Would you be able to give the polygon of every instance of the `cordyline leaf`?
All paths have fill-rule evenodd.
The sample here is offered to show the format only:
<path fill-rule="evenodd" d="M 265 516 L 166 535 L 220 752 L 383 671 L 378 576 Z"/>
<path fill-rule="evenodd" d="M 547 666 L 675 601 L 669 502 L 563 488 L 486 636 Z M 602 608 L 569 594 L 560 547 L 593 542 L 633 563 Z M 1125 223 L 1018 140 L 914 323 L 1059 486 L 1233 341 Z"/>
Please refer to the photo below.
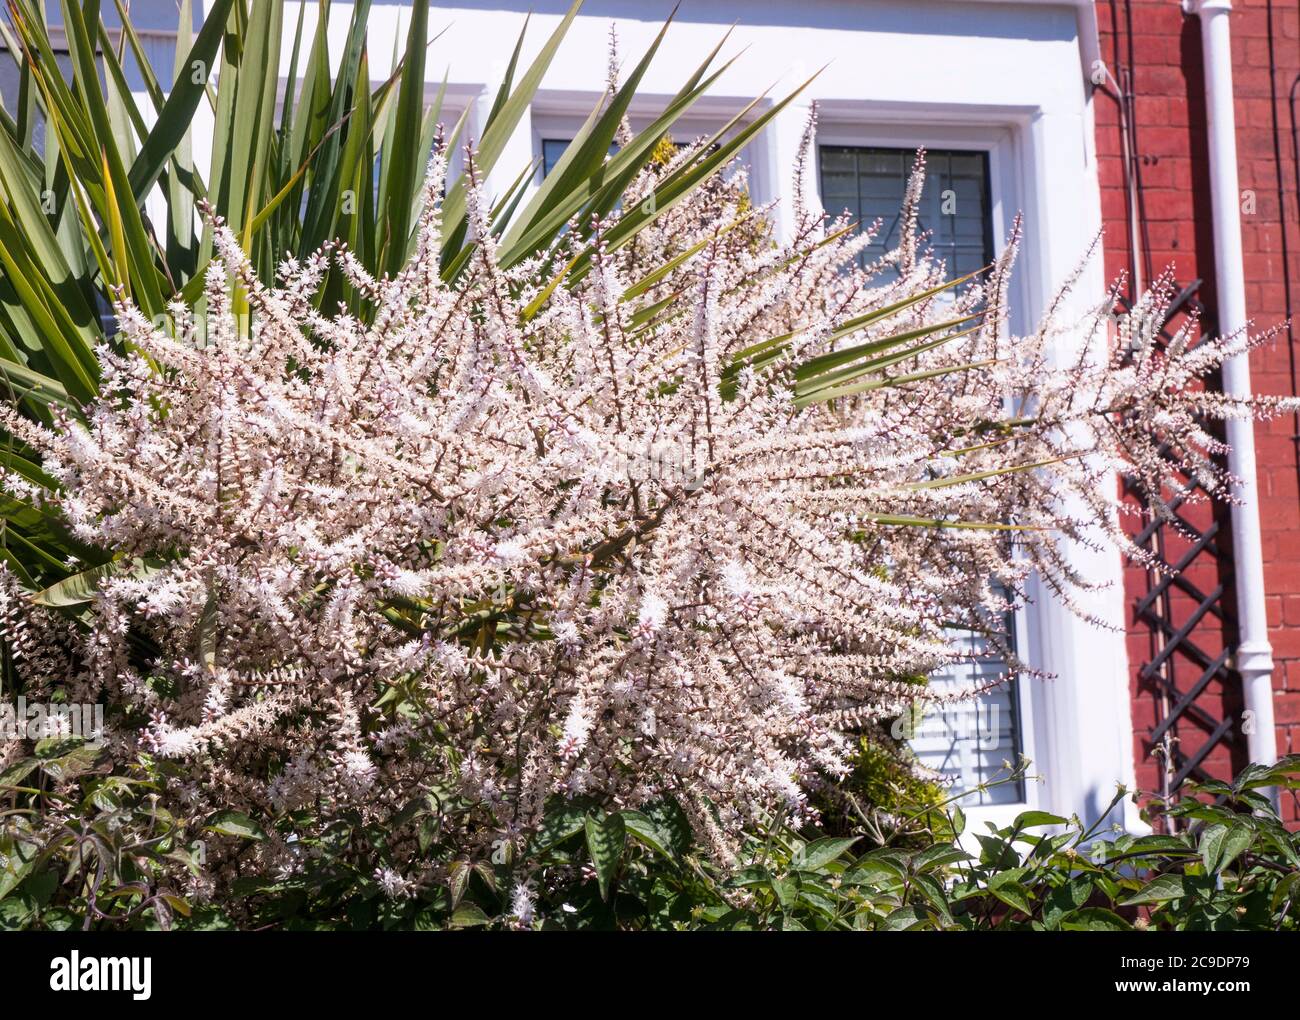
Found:
<path fill-rule="evenodd" d="M 525 321 L 531 320 L 545 305 L 557 288 L 576 264 L 577 256 L 573 257 L 529 303 L 522 311 L 521 318 Z"/>
<path fill-rule="evenodd" d="M 1022 531 L 1042 530 L 1036 527 L 1015 525 L 997 522 L 979 522 L 930 518 L 923 518 L 915 516 L 894 514 L 876 514 L 866 513 L 859 516 L 876 523 L 891 526 L 912 526 L 942 528 L 965 528 L 981 530 Z"/>
<path fill-rule="evenodd" d="M 12 215 L 23 239 L 31 249 L 35 264 L 41 268 L 58 297 L 66 306 L 70 317 L 77 325 L 82 336 L 88 338 L 92 336 L 98 324 L 84 290 L 74 275 L 57 237 L 41 206 L 40 193 L 44 183 L 33 180 L 28 183 L 21 153 L 7 132 L 0 131 L 0 191 L 11 204 Z"/>
<path fill-rule="evenodd" d="M 862 347 L 871 348 L 881 345 L 878 349 L 893 351 L 812 378 L 796 379 L 795 390 L 797 397 L 806 397 L 814 400 L 821 394 L 848 389 L 856 380 L 938 348 L 973 331 L 943 332 L 953 328 L 954 320 L 916 329 Z M 934 338 L 912 346 L 902 346 L 912 340 L 926 337 Z M 901 351 L 892 349 L 902 347 Z"/>
<path fill-rule="evenodd" d="M 558 196 L 570 196 L 570 207 L 573 198 L 584 199 L 580 192 L 585 191 L 590 195 L 599 191 L 604 182 L 605 161 L 631 100 L 660 46 L 676 13 L 675 7 L 642 58 L 597 119 L 595 110 L 579 136 L 573 140 L 542 185 L 533 203 L 539 210 L 546 208 L 552 192 Z M 645 131 L 639 140 L 642 146 L 652 140 L 656 145 L 658 140 Z"/>
<path fill-rule="evenodd" d="M 540 157 L 524 167 L 514 181 L 506 190 L 505 194 L 492 209 L 489 218 L 493 235 L 499 236 L 514 214 L 527 190 L 527 184 L 541 164 Z"/>
<path fill-rule="evenodd" d="M 0 357 L 0 383 L 11 398 L 29 398 L 45 404 L 57 404 L 69 410 L 75 406 L 62 383 L 34 370 L 23 364 Z"/>
<path fill-rule="evenodd" d="M 795 398 L 794 405 L 798 408 L 817 403 L 868 392 L 879 388 L 900 386 L 946 375 L 966 373 L 997 364 L 997 359 L 989 359 L 984 361 L 967 363 L 897 376 L 888 376 L 819 391 L 808 395 Z"/>
<path fill-rule="evenodd" d="M 699 157 L 675 170 L 656 185 L 653 202 L 640 203 L 626 212 L 602 239 L 611 252 L 630 242 L 640 231 L 676 206 L 701 184 L 728 163 L 736 153 L 766 126 L 769 121 L 789 105 L 818 76 L 814 74 L 783 99 L 773 104 L 748 123 L 742 122 L 758 105 L 761 99 L 756 99 L 702 145 Z M 610 209 L 622 190 L 607 186 L 604 192 Z M 580 275 L 587 267 L 592 252 L 589 248 L 574 275 Z M 726 137 L 732 126 L 742 124 L 731 138 Z M 595 203 L 597 211 L 602 208 L 599 197 Z"/>
<path fill-rule="evenodd" d="M 90 133 L 82 159 L 100 160 L 99 187 L 89 191 L 104 221 L 119 216 L 124 250 L 118 256 L 128 269 L 133 299 L 148 316 L 163 312 L 162 293 L 154 260 L 154 249 L 144 225 L 139 205 L 132 197 L 132 192 L 104 97 L 101 91 L 94 44 L 80 8 L 70 0 L 62 0 L 65 31 L 75 69 L 75 78 L 85 124 Z M 68 165 L 69 175 L 76 174 L 76 166 Z"/>
<path fill-rule="evenodd" d="M 205 92 L 208 74 L 202 73 L 212 68 L 226 28 L 233 0 L 213 0 L 188 54 L 188 73 L 178 73 L 164 105 L 133 163 L 129 175 L 131 192 L 137 203 L 142 203 L 189 129 L 198 106 Z M 190 5 L 187 1 L 182 8 L 188 12 Z M 130 19 L 123 17 L 123 25 L 128 24 Z"/>
<path fill-rule="evenodd" d="M 199 621 L 197 639 L 199 662 L 208 674 L 215 674 L 218 651 L 219 607 L 216 590 L 209 594 Z"/>
<path fill-rule="evenodd" d="M 641 295 L 718 239 L 724 236 L 741 224 L 748 222 L 752 219 L 752 213 L 740 216 L 718 230 L 715 234 L 700 241 L 665 262 L 655 270 L 625 289 L 619 300 L 623 303 Z"/>
<path fill-rule="evenodd" d="M 722 46 L 721 41 L 656 120 L 606 161 L 608 148 L 597 153 L 584 151 L 583 143 L 598 122 L 600 109 L 598 105 L 548 176 L 503 241 L 500 257 L 503 266 L 508 267 L 536 252 L 551 246 L 557 234 L 569 220 L 587 205 L 611 208 L 672 126 L 730 66 L 730 61 L 706 80 L 700 80 Z M 565 169 L 578 160 L 580 153 L 584 154 L 585 177 L 573 174 L 577 184 L 566 191 L 559 188 Z M 604 183 L 593 193 L 587 183 L 598 171 Z"/>
<path fill-rule="evenodd" d="M 128 34 L 124 32 L 119 41 L 119 46 L 116 50 L 101 19 L 97 24 L 87 26 L 98 41 L 98 50 L 104 70 L 106 100 L 116 142 L 125 161 L 132 161 L 137 151 L 137 143 L 147 136 L 148 129 L 129 86 L 122 63 L 125 46 L 128 41 Z"/>
<path fill-rule="evenodd" d="M 509 97 L 494 112 L 477 147 L 475 159 L 478 172 L 485 176 L 491 172 L 514 130 L 530 106 L 543 77 L 581 6 L 582 0 L 575 0 Z M 467 177 L 463 174 L 450 188 L 442 206 L 445 241 L 443 260 L 444 274 L 461 252 L 466 232 Z"/>
<path fill-rule="evenodd" d="M 67 393 L 78 401 L 89 401 L 97 391 L 97 363 L 93 369 L 84 362 L 85 354 L 93 355 L 80 331 L 37 267 L 33 265 L 23 248 L 23 241 L 13 223 L 0 206 L 0 263 L 24 310 L 40 333 L 39 344 Z"/>
<path fill-rule="evenodd" d="M 318 96 L 323 92 L 329 95 L 327 108 L 322 117 L 321 129 L 342 121 L 355 104 L 354 85 L 364 46 L 371 0 L 357 0 L 353 8 L 352 18 L 333 92 L 329 93 L 329 62 L 323 17 L 318 26 L 319 62 L 315 53 L 309 63 L 309 78 L 304 80 L 304 96 L 310 86 Z M 299 251 L 304 256 L 315 250 L 334 234 L 339 207 L 340 177 L 338 170 L 342 155 L 344 139 L 336 132 L 327 137 L 315 164 L 316 171 L 310 189 Z M 315 144 L 304 139 L 303 156 Z"/>
<path fill-rule="evenodd" d="M 110 246 L 109 252 L 114 273 L 112 282 L 115 287 L 123 288 L 130 295 L 130 273 L 127 263 L 128 256 L 126 249 L 125 231 L 113 186 L 105 153 L 103 158 L 106 205 L 109 223 Z"/>
<path fill-rule="evenodd" d="M 1062 462 L 1066 458 L 1052 458 L 1031 463 L 1015 464 L 999 468 L 953 476 L 937 478 L 910 484 L 906 488 L 918 490 L 949 487 L 1011 474 L 1023 473 Z"/>
<path fill-rule="evenodd" d="M 420 151 L 424 90 L 428 0 L 413 0 L 411 18 L 394 122 L 393 146 L 388 163 L 384 166 L 385 186 L 382 213 L 379 269 L 395 276 L 407 259 L 409 238 L 411 234 L 413 202 L 422 182 L 427 153 Z"/>
<path fill-rule="evenodd" d="M 162 561 L 150 558 L 139 558 L 128 561 L 113 561 L 80 571 L 32 595 L 30 600 L 39 605 L 58 608 L 80 605 L 92 601 L 101 583 L 108 578 L 125 574 L 137 578 L 144 578 L 162 569 L 164 565 Z"/>
<path fill-rule="evenodd" d="M 833 343 L 970 281 L 985 270 L 980 271 L 949 281 L 927 290 L 846 320 L 828 335 L 825 342 Z M 754 344 L 736 353 L 723 375 L 733 375 L 747 363 L 758 369 L 784 352 L 790 341 L 799 334 L 792 332 Z M 812 375 L 824 368 L 835 367 L 844 354 L 842 350 L 811 358 L 799 368 L 806 375 Z M 845 228 L 809 249 L 811 251 L 847 232 L 850 228 Z"/>
<path fill-rule="evenodd" d="M 166 97 L 153 69 L 152 65 L 130 17 L 129 6 L 124 0 L 113 0 L 118 13 L 121 33 L 121 42 L 129 45 L 144 83 L 145 89 L 156 112 L 161 112 L 165 104 Z M 110 50 L 112 41 L 108 34 L 107 26 L 101 18 L 97 27 L 101 50 Z M 188 46 L 192 27 L 192 14 L 190 20 L 178 25 L 179 32 Z M 125 56 L 124 51 L 121 56 L 114 56 L 115 75 L 121 71 Z M 189 0 L 181 0 L 180 6 L 188 8 Z M 146 129 L 142 134 L 148 134 Z"/>
<path fill-rule="evenodd" d="M 799 366 L 795 374 L 797 380 L 807 388 L 828 384 L 840 377 L 835 370 L 860 359 L 879 354 L 907 343 L 946 330 L 954 330 L 979 317 L 981 313 L 975 313 L 942 322 L 929 324 L 850 347 L 841 348 L 813 358 Z M 852 331 L 843 327 L 832 335 L 832 339 L 837 339 Z M 850 372 L 860 366 L 850 366 Z"/>

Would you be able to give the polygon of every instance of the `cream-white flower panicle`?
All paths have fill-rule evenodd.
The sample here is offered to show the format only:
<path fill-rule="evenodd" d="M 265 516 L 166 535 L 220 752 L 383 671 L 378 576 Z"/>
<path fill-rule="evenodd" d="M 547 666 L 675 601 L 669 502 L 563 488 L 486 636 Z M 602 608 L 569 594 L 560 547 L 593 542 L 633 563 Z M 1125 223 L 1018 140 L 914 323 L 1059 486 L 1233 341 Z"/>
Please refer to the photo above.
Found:
<path fill-rule="evenodd" d="M 1205 416 L 1281 411 L 1281 402 L 1238 404 L 1199 385 L 1245 338 L 1193 343 L 1189 330 L 1160 350 L 1131 318 L 1112 329 L 1105 306 L 1081 325 L 1052 317 L 1030 338 L 1006 333 L 1006 285 L 1019 231 L 985 284 L 943 291 L 946 270 L 914 233 L 920 174 L 910 188 L 901 248 L 862 266 L 868 236 L 805 212 L 791 241 L 778 243 L 736 179 L 710 181 L 627 244 L 612 243 L 618 212 L 596 225 L 587 268 L 530 310 L 541 286 L 578 253 L 575 232 L 560 239 L 555 257 L 501 265 L 489 219 L 494 201 L 475 180 L 466 202 L 477 250 L 450 284 L 440 276 L 440 203 L 446 159 L 432 160 L 411 263 L 394 278 L 373 279 L 341 245 L 283 264 L 277 285 L 258 280 L 233 234 L 217 220 L 202 320 L 180 306 L 164 326 L 120 302 L 121 345 L 103 350 L 104 388 L 81 419 L 57 415 L 49 428 L 0 410 L 0 424 L 40 455 L 59 489 L 44 499 L 78 536 L 143 565 L 104 578 L 80 632 L 16 601 L 12 576 L 0 583 L 0 625 L 39 672 L 75 677 L 77 700 L 110 702 L 110 751 L 122 763 L 146 754 L 169 762 L 158 796 L 190 814 L 238 809 L 278 832 L 313 837 L 344 811 L 387 824 L 394 857 L 374 878 L 394 898 L 444 876 L 427 867 L 404 809 L 429 797 L 448 808 L 438 831 L 460 861 L 478 859 L 536 829 L 549 799 L 580 794 L 625 807 L 672 795 L 721 859 L 745 820 L 777 807 L 804 814 L 809 786 L 844 772 L 851 738 L 929 697 L 921 678 L 964 655 L 946 640 L 953 626 L 980 630 L 1021 670 L 1001 627 L 1035 571 L 1066 601 L 1090 580 L 1073 573 L 1064 542 L 1124 542 L 1111 471 L 1123 466 L 1156 498 L 1177 493 L 1179 470 L 1228 486 Z M 894 384 L 858 387 L 831 401 L 803 400 L 812 360 L 850 347 L 895 351 L 898 336 L 932 336 L 871 376 Z M 367 296 L 366 316 L 317 308 L 314 295 L 331 272 L 341 273 Z M 281 876 L 303 866 L 290 841 L 276 836 L 238 866 Z M 1061 367 L 1048 354 L 1064 333 L 1095 352 Z M 652 163 L 629 188 L 629 203 L 652 193 L 663 168 Z M 522 925 L 532 921 L 532 895 L 521 879 L 512 907 Z M 205 866 L 216 881 L 236 873 L 218 846 Z M 1163 279 L 1138 308 L 1149 316 L 1170 296 Z M 3 476 L 13 498 L 35 500 L 30 482 Z"/>

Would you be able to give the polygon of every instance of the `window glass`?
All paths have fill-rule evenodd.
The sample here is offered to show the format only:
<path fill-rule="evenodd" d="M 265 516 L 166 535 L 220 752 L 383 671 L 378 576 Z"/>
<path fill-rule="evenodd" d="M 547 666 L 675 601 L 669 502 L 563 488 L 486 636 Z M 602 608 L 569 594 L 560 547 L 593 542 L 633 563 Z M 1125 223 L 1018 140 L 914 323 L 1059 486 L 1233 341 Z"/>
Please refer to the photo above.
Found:
<path fill-rule="evenodd" d="M 974 698 L 929 707 L 915 727 L 909 743 L 920 762 L 941 774 L 954 792 L 973 790 L 990 780 L 1006 778 L 1003 762 L 1015 763 L 1021 753 L 1020 712 L 1015 681 L 1003 682 Z M 1005 663 L 985 636 L 974 632 L 952 630 L 951 642 L 970 657 L 930 676 L 929 686 L 938 693 L 994 684 L 1005 671 Z M 961 801 L 965 805 L 1019 803 L 1025 799 L 1022 783 L 1006 783 L 975 793 Z"/>
<path fill-rule="evenodd" d="M 542 177 L 548 176 L 557 164 L 573 139 L 563 138 L 565 139 L 543 139 L 541 144 L 542 148 Z M 610 156 L 618 152 L 618 144 L 611 143 L 609 150 Z"/>
<path fill-rule="evenodd" d="M 926 152 L 926 181 L 919 212 L 921 229 L 929 234 L 928 243 L 945 264 L 950 278 L 960 277 L 987 265 L 992 259 L 992 235 L 988 180 L 988 156 L 985 152 L 935 149 Z M 873 147 L 821 146 L 819 151 L 822 205 L 834 217 L 847 210 L 861 230 L 879 219 L 883 222 L 874 242 L 863 252 L 862 263 L 870 263 L 897 245 L 901 223 L 900 209 L 915 155 L 914 150 Z"/>

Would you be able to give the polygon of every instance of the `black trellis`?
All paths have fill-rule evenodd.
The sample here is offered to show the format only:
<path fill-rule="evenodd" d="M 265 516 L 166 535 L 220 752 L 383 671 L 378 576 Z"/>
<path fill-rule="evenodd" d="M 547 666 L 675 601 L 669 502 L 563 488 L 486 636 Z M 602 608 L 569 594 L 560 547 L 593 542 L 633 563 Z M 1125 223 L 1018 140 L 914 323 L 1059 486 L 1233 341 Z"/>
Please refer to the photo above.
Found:
<path fill-rule="evenodd" d="M 1149 551 L 1169 570 L 1148 569 L 1145 590 L 1133 603 L 1134 621 L 1147 630 L 1150 640 L 1148 658 L 1137 667 L 1138 690 L 1153 701 L 1155 722 L 1143 737 L 1144 753 L 1155 756 L 1161 767 L 1163 794 L 1175 794 L 1186 780 L 1215 778 L 1206 769 L 1207 760 L 1216 749 L 1227 749 L 1234 769 L 1244 763 L 1245 742 L 1236 721 L 1240 717 L 1241 681 L 1231 662 L 1235 626 L 1231 606 L 1229 533 L 1221 504 L 1214 503 L 1209 521 L 1189 517 L 1187 498 L 1181 497 L 1168 504 L 1175 521 L 1152 516 L 1134 537 L 1135 544 Z M 1203 334 L 1208 332 L 1205 309 L 1196 298 L 1202 282 L 1196 279 L 1180 291 L 1165 310 L 1156 339 L 1164 346 L 1190 315 L 1198 317 Z M 1194 489 L 1202 489 L 1195 477 L 1179 476 Z M 1130 301 L 1121 298 L 1118 311 L 1129 311 Z M 1213 583 L 1199 580 L 1204 573 Z M 1126 491 L 1135 494 L 1126 480 Z"/>

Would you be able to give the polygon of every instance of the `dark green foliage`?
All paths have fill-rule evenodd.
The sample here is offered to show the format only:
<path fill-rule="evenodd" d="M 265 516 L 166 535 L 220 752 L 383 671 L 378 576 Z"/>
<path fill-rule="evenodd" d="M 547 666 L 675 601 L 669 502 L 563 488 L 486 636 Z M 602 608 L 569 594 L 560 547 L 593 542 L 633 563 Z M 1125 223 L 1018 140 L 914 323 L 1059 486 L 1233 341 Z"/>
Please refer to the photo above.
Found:
<path fill-rule="evenodd" d="M 389 852 L 387 832 L 354 818 L 341 820 L 304 853 L 309 862 L 301 875 L 285 881 L 247 880 L 236 890 L 250 907 L 243 927 L 299 929 L 439 929 L 473 927 L 523 927 L 515 913 L 515 890 L 524 883 L 536 905 L 530 927 L 579 929 L 1056 930 L 1300 930 L 1300 834 L 1286 831 L 1265 792 L 1269 787 L 1300 788 L 1300 756 L 1269 769 L 1251 765 L 1233 784 L 1205 783 L 1174 804 L 1151 801 L 1143 815 L 1179 827 L 1177 834 L 1136 836 L 1106 831 L 1038 811 L 1025 812 L 1009 827 L 970 832 L 957 803 L 922 803 L 884 827 L 879 812 L 844 836 L 794 830 L 778 822 L 752 831 L 734 868 L 719 867 L 693 839 L 688 821 L 673 801 L 610 813 L 579 799 L 552 803 L 544 830 L 518 855 L 506 846 L 491 861 L 468 865 L 447 859 L 438 837 L 456 815 L 456 804 L 432 800 L 408 807 L 408 817 L 419 821 L 421 848 L 446 876 L 405 898 L 386 895 L 375 875 Z M 7 836 L 0 871 L 0 927 L 54 929 L 73 927 L 235 927 L 233 920 L 189 901 L 180 890 L 162 890 L 145 899 L 143 873 L 155 857 L 198 861 L 205 839 L 236 840 L 253 849 L 269 835 L 234 811 L 206 819 L 198 832 L 155 810 L 152 819 L 155 838 L 146 848 L 119 846 L 117 817 L 152 812 L 148 791 L 160 775 L 149 762 L 132 777 L 101 775 L 96 750 L 74 741 L 45 743 L 0 776 L 8 799 L 74 779 L 93 821 L 44 848 Z"/>

